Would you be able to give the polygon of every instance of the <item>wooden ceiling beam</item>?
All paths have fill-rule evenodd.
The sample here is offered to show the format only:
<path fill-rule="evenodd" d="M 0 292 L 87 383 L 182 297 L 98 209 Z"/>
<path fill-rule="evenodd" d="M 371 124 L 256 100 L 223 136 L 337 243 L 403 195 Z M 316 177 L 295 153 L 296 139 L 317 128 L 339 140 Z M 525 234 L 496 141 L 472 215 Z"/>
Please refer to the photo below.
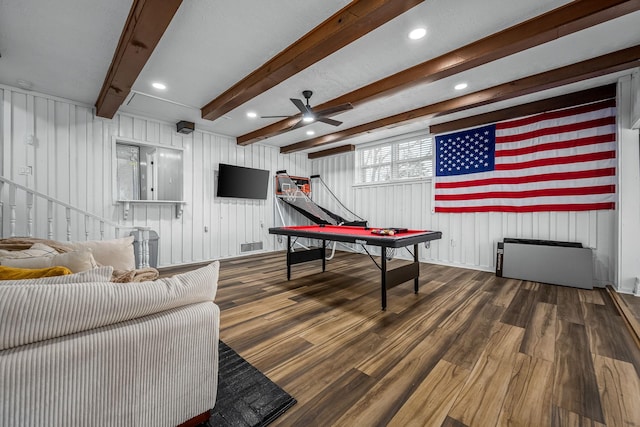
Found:
<path fill-rule="evenodd" d="M 433 82 L 516 53 L 635 11 L 640 10 L 640 0 L 575 0 L 563 6 L 467 45 L 363 87 L 314 107 L 318 109 L 330 108 L 348 102 L 355 107 L 366 102 L 390 96 L 412 87 Z M 236 142 L 240 145 L 247 145 L 288 131 L 292 125 L 291 120 L 283 120 L 238 137 Z"/>
<path fill-rule="evenodd" d="M 616 84 L 606 85 L 532 102 L 473 116 L 429 126 L 430 133 L 435 134 L 450 132 L 496 122 L 518 118 L 541 113 L 599 101 L 616 97 Z"/>
<path fill-rule="evenodd" d="M 182 0 L 134 0 L 110 66 L 95 104 L 97 117 L 112 118 L 129 94 L 132 86 L 148 60 L 182 2 Z"/>
<path fill-rule="evenodd" d="M 399 124 L 405 124 L 440 116 L 513 98 L 616 72 L 640 66 L 640 45 L 632 47 L 570 65 L 499 85 L 455 98 L 429 105 L 403 113 L 388 117 L 330 134 L 292 144 L 281 148 L 280 153 L 291 153 L 332 143 L 367 133 L 377 129 Z"/>
<path fill-rule="evenodd" d="M 308 154 L 308 159 L 315 159 L 323 157 L 355 151 L 355 145 L 344 145 L 342 146 L 336 147 Z"/>
<path fill-rule="evenodd" d="M 206 105 L 201 110 L 202 119 L 214 120 L 335 52 L 424 1 L 424 0 L 355 0 L 323 22 L 300 39 Z"/>

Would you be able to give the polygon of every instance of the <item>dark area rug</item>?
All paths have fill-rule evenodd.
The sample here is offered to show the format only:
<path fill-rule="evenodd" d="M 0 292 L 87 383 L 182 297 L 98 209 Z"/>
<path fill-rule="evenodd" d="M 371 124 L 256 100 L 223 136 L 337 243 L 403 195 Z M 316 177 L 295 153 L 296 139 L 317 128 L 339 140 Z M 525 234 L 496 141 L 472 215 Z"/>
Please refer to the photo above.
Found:
<path fill-rule="evenodd" d="M 295 399 L 268 378 L 224 343 L 219 341 L 219 373 L 217 399 L 208 421 L 197 427 L 214 426 L 254 427 L 265 426 L 269 424 L 296 403 Z"/>

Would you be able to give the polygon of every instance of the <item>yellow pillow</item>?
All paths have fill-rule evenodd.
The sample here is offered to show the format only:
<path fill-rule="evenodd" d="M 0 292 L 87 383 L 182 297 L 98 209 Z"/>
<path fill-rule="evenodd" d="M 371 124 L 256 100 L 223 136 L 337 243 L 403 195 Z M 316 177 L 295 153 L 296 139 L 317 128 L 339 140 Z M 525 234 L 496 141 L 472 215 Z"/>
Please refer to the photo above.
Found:
<path fill-rule="evenodd" d="M 1 266 L 0 266 L 0 280 L 18 280 L 38 278 L 67 275 L 72 274 L 71 270 L 65 267 L 59 266 L 37 269 L 29 269 Z"/>

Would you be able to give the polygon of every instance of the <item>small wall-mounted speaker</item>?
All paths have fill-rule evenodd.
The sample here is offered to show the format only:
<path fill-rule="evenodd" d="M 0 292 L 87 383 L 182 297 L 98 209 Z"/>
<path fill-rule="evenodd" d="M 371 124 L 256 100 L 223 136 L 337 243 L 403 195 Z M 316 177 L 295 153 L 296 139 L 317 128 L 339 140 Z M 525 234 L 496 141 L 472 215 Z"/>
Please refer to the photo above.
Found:
<path fill-rule="evenodd" d="M 180 133 L 185 134 L 189 134 L 193 132 L 195 128 L 194 124 L 193 122 L 185 121 L 181 121 L 177 123 L 177 132 Z"/>

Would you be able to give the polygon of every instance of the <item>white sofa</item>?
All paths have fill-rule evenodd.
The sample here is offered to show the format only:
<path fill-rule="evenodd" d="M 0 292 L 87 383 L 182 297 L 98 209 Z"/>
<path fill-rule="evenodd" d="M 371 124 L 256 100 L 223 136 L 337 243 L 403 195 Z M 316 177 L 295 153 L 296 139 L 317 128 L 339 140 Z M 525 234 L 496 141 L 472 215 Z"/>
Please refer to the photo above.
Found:
<path fill-rule="evenodd" d="M 11 281 L 0 281 L 0 426 L 175 426 L 213 408 L 216 399 L 218 368 L 219 308 L 214 302 L 217 286 L 219 263 L 215 262 L 208 266 L 191 272 L 149 282 L 127 283 L 110 283 L 112 267 L 100 267 L 83 273 L 42 279 Z"/>

